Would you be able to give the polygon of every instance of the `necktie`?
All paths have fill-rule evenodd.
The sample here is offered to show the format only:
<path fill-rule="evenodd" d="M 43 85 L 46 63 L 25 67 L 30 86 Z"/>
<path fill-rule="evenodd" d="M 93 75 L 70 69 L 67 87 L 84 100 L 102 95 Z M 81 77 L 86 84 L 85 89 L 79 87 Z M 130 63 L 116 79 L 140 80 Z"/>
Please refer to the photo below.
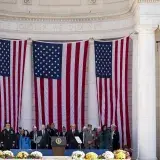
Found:
<path fill-rule="evenodd" d="M 84 135 L 85 135 L 83 131 L 83 145 L 84 143 Z"/>
<path fill-rule="evenodd" d="M 36 141 L 36 137 L 37 137 L 36 133 L 34 133 L 34 143 Z"/>

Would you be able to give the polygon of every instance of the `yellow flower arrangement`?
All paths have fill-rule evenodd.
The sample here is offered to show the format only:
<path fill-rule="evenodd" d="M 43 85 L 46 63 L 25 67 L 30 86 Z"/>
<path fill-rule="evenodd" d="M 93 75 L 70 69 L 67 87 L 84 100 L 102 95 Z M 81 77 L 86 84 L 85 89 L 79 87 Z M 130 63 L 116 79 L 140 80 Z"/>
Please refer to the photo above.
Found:
<path fill-rule="evenodd" d="M 93 152 L 90 152 L 86 154 L 85 159 L 88 160 L 94 160 L 98 158 L 98 155 L 97 154 Z"/>
<path fill-rule="evenodd" d="M 116 150 L 118 151 L 114 151 L 115 160 L 116 159 L 121 159 L 119 160 L 126 159 L 130 159 L 130 156 L 128 152 L 123 150 Z"/>
<path fill-rule="evenodd" d="M 27 158 L 29 155 L 27 152 L 23 151 L 21 152 L 19 152 L 16 157 L 22 159 L 27 159 Z"/>
<path fill-rule="evenodd" d="M 0 158 L 4 158 L 4 154 L 3 151 L 0 150 Z"/>
<path fill-rule="evenodd" d="M 1 156 L 5 155 L 2 153 L 4 152 L 0 150 L 0 156 Z"/>

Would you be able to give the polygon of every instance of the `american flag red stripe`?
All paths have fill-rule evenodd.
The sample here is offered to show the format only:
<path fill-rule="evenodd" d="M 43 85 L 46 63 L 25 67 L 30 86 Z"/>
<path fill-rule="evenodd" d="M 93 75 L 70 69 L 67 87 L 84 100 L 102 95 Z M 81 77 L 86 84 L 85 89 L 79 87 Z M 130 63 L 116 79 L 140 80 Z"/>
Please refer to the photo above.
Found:
<path fill-rule="evenodd" d="M 112 124 L 116 124 L 120 134 L 120 142 L 121 146 L 126 145 L 130 146 L 130 132 L 129 127 L 128 96 L 128 57 L 129 41 L 129 37 L 126 37 L 121 39 L 115 40 L 112 41 L 112 77 L 110 78 L 101 78 L 97 77 L 97 94 L 100 117 L 101 124 L 107 124 L 108 127 Z"/>
<path fill-rule="evenodd" d="M 20 114 L 22 105 L 22 97 L 23 85 L 23 81 L 25 62 L 26 53 L 27 41 L 25 40 L 9 40 L 10 42 L 10 47 L 9 45 L 10 51 L 10 75 L 9 77 L 5 76 L 0 76 L 0 122 L 0 129 L 3 129 L 5 124 L 5 122 L 10 122 L 12 127 L 17 131 L 19 123 L 20 118 Z M 3 49 L 7 46 L 2 46 L 4 47 Z"/>
<path fill-rule="evenodd" d="M 85 122 L 85 92 L 86 76 L 86 72 L 88 52 L 88 41 L 79 41 L 77 42 L 71 42 L 63 43 L 62 58 L 62 69 L 61 73 L 62 75 L 61 79 L 55 79 L 36 77 L 34 79 L 34 91 L 35 97 L 34 95 L 35 101 L 34 99 L 35 105 L 35 122 L 37 127 L 40 128 L 42 124 L 49 124 L 53 122 L 60 131 L 64 125 L 69 130 L 71 124 L 76 124 L 78 129 L 80 129 L 84 126 Z"/>

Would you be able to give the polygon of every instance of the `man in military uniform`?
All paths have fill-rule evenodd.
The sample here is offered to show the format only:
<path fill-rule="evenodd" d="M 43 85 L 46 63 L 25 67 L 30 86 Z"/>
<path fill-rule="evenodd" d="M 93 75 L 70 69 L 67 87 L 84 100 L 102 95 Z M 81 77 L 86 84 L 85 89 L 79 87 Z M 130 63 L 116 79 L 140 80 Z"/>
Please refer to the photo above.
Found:
<path fill-rule="evenodd" d="M 16 137 L 15 132 L 11 127 L 9 122 L 7 122 L 5 126 L 5 128 L 2 132 L 2 139 L 4 147 L 4 150 L 7 150 L 14 149 L 16 144 L 15 145 L 16 141 Z"/>

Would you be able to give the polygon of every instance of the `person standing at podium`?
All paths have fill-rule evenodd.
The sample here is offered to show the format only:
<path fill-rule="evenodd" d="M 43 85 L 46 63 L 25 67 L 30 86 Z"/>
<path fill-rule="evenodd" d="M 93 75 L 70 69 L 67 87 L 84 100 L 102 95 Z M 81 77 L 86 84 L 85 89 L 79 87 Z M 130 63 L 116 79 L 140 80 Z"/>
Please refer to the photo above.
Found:
<path fill-rule="evenodd" d="M 55 124 L 53 122 L 50 127 L 49 135 L 52 137 L 55 136 L 59 136 L 59 132 L 58 131 L 55 127 Z"/>
<path fill-rule="evenodd" d="M 67 132 L 66 131 L 66 127 L 64 125 L 62 128 L 62 133 L 61 131 L 60 136 L 65 137 L 66 137 Z"/>
<path fill-rule="evenodd" d="M 76 130 L 76 126 L 74 123 L 72 126 L 71 124 L 71 128 L 70 131 L 68 131 L 66 139 L 67 141 L 67 145 L 69 149 L 77 149 L 78 148 L 78 144 L 75 138 L 75 136 L 79 136 L 79 133 L 77 129 Z"/>
<path fill-rule="evenodd" d="M 42 125 L 42 129 L 38 132 L 38 136 L 41 136 L 42 138 L 39 144 L 38 148 L 43 149 L 45 149 L 49 147 L 49 135 L 45 127 L 45 125 Z"/>

